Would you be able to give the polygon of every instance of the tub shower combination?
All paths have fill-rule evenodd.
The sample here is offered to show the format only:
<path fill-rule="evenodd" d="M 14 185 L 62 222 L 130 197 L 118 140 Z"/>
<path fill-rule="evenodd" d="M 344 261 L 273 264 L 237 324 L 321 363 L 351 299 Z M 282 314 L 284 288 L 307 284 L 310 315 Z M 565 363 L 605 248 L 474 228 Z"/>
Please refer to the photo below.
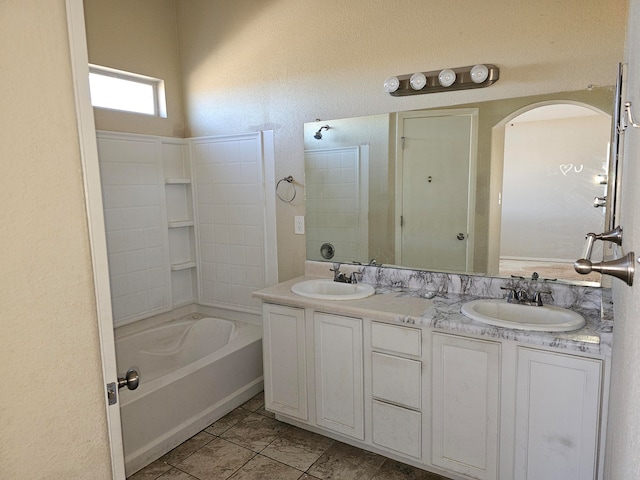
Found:
<path fill-rule="evenodd" d="M 116 349 L 119 372 L 135 367 L 140 374 L 140 384 L 136 390 L 120 389 L 120 406 L 127 476 L 133 473 L 197 433 L 262 390 L 263 386 L 262 365 L 262 328 L 255 324 L 206 317 L 198 313 L 190 313 L 172 321 L 156 324 L 142 331 L 120 335 L 116 330 Z"/>

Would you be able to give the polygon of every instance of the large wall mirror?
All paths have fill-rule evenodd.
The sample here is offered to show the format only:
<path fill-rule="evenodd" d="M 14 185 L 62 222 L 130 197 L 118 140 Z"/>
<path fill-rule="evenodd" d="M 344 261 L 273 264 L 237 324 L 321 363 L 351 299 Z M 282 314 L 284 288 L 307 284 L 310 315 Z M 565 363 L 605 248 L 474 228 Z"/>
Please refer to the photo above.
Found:
<path fill-rule="evenodd" d="M 304 125 L 307 246 L 308 260 L 364 264 L 375 258 L 377 263 L 444 272 L 530 277 L 535 273 L 542 278 L 599 285 L 601 275 L 578 276 L 572 263 L 581 256 L 586 232 L 603 232 L 608 218 L 606 197 L 614 88 L 598 88 L 363 117 L 312 122 Z"/>

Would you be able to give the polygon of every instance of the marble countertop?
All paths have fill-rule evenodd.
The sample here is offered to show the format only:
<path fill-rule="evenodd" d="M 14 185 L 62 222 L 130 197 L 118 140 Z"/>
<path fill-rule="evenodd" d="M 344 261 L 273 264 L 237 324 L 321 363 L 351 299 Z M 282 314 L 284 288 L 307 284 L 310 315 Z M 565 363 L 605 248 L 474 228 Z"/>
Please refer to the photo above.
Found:
<path fill-rule="evenodd" d="M 581 329 L 570 332 L 543 332 L 519 330 L 488 325 L 467 318 L 460 311 L 462 304 L 478 298 L 472 295 L 455 293 L 431 292 L 420 289 L 410 289 L 381 286 L 376 286 L 376 294 L 365 299 L 344 301 L 327 301 L 303 297 L 293 294 L 290 289 L 297 282 L 324 277 L 306 275 L 254 292 L 254 296 L 265 302 L 300 307 L 306 307 L 343 315 L 360 317 L 384 322 L 416 325 L 463 334 L 469 334 L 567 350 L 602 356 L 611 356 L 613 320 L 607 309 L 575 307 L 570 308 L 584 316 L 587 324 Z"/>

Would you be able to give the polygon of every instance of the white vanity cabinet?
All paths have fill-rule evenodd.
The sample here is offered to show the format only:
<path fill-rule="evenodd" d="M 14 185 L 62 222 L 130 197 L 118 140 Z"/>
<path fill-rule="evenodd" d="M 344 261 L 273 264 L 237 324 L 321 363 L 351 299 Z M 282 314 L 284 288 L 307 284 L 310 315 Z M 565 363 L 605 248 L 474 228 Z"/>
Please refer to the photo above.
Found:
<path fill-rule="evenodd" d="M 268 304 L 263 304 L 263 344 L 265 399 L 265 408 L 269 410 L 302 420 L 308 420 L 306 331 L 305 314 L 305 309 Z"/>
<path fill-rule="evenodd" d="M 349 315 L 353 310 L 320 311 L 313 307 L 297 307 L 263 303 L 265 407 L 284 421 L 452 478 L 490 480 L 593 480 L 602 476 L 602 468 L 598 461 L 605 435 L 600 429 L 607 412 L 601 414 L 601 403 L 608 390 L 604 357 L 470 334 L 460 334 L 431 328 Z"/>
<path fill-rule="evenodd" d="M 544 351 L 519 346 L 517 353 L 516 409 L 515 428 L 515 459 L 514 480 L 593 480 L 596 476 L 596 466 L 600 409 L 602 364 L 600 360 Z"/>
<path fill-rule="evenodd" d="M 469 338 L 446 334 L 434 333 L 432 337 L 432 383 L 431 387 L 432 403 L 432 463 L 439 467 L 475 478 L 485 480 L 496 479 L 498 470 L 500 395 L 501 347 L 500 343 Z"/>
<path fill-rule="evenodd" d="M 363 348 L 362 319 L 315 312 L 313 316 L 314 324 L 316 417 L 317 425 L 362 441 L 364 439 L 363 398 Z"/>

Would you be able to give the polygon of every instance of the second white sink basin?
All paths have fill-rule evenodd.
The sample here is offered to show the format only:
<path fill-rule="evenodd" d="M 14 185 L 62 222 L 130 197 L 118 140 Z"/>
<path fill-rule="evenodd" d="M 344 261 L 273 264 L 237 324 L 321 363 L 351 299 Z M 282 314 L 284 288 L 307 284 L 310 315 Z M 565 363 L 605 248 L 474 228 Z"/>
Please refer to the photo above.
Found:
<path fill-rule="evenodd" d="M 505 300 L 484 299 L 468 302 L 463 305 L 461 311 L 464 315 L 474 320 L 491 325 L 515 329 L 535 331 L 563 332 L 581 329 L 585 324 L 585 318 L 576 312 L 564 308 L 551 305 L 537 306 L 509 303 Z"/>
<path fill-rule="evenodd" d="M 365 298 L 374 294 L 375 290 L 373 286 L 367 284 L 359 283 L 354 284 L 337 282 L 329 279 L 315 279 L 301 282 L 295 284 L 291 287 L 291 291 L 297 295 L 310 298 L 328 300 L 352 300 Z"/>

